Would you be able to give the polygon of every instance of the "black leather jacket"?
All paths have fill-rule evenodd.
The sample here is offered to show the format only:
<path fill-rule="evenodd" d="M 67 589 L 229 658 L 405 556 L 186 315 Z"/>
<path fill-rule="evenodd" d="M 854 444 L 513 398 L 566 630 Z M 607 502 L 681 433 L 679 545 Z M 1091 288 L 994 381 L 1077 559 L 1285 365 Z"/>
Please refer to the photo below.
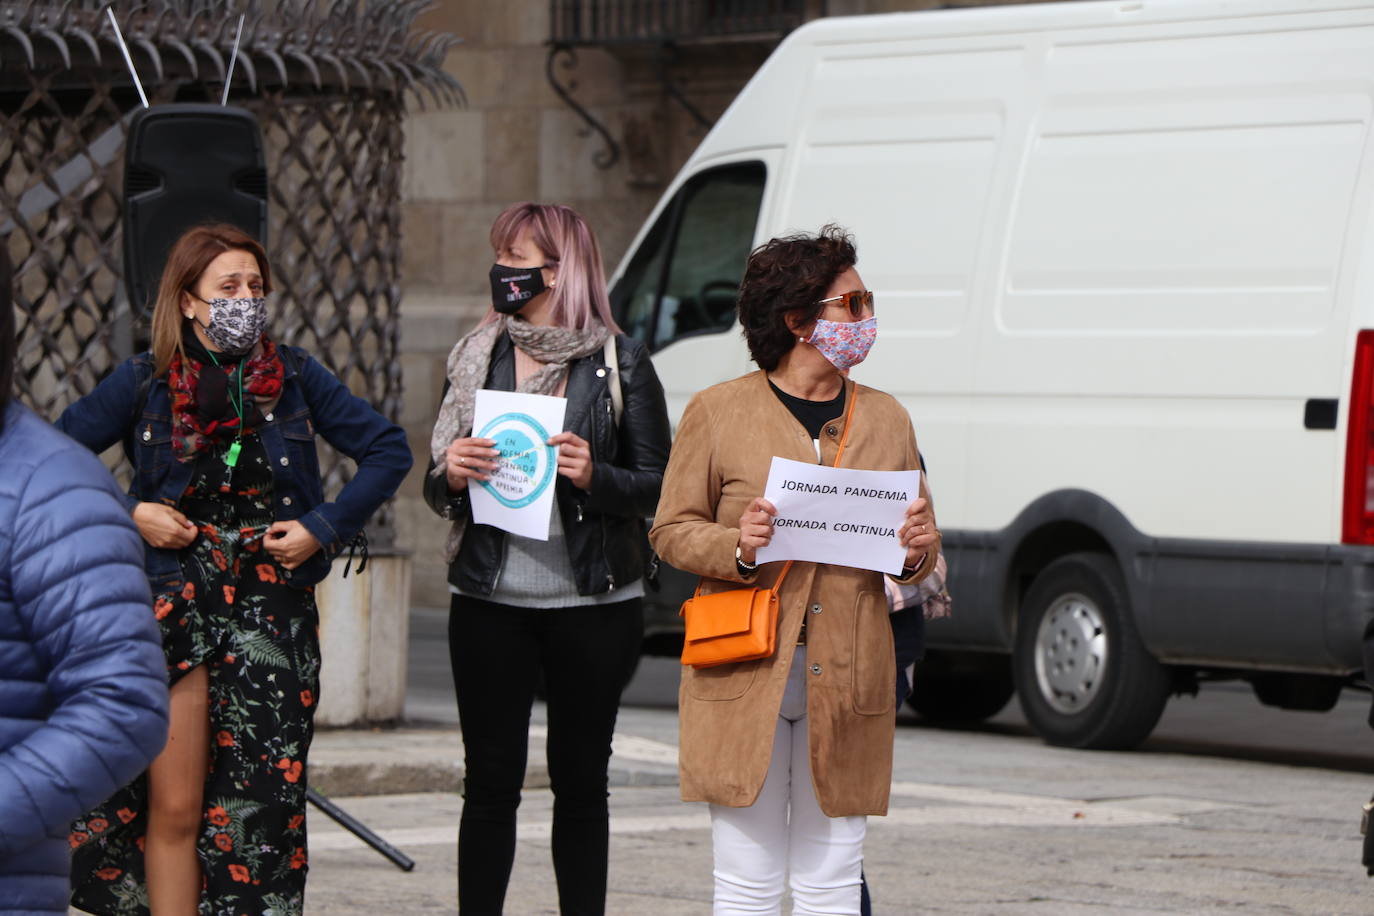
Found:
<path fill-rule="evenodd" d="M 647 544 L 642 520 L 655 512 L 672 439 L 663 390 L 642 342 L 619 334 L 616 341 L 625 411 L 617 430 L 602 350 L 571 362 L 564 396 L 568 399 L 564 427 L 589 442 L 594 466 L 590 491 L 586 493 L 559 475 L 555 493 L 579 595 L 600 594 L 634 582 L 644 575 Z M 449 570 L 448 581 L 470 594 L 491 595 L 505 559 L 507 533 L 494 527 L 468 523 L 459 555 Z M 451 495 L 444 475 L 425 475 L 425 500 L 442 518 L 453 519 L 471 514 L 466 490 Z M 508 336 L 501 335 L 494 348 L 485 388 L 510 391 L 515 389 L 515 349 Z"/>

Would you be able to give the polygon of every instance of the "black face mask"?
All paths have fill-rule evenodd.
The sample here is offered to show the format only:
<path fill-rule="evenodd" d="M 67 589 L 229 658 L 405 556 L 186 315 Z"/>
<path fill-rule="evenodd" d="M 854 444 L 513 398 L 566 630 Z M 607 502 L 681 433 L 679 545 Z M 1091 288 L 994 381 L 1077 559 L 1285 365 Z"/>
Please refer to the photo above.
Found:
<path fill-rule="evenodd" d="M 545 291 L 546 287 L 542 277 L 541 268 L 522 268 L 508 267 L 497 264 L 492 266 L 489 274 L 491 283 L 493 308 L 499 313 L 509 315 L 517 312 L 534 297 Z"/>

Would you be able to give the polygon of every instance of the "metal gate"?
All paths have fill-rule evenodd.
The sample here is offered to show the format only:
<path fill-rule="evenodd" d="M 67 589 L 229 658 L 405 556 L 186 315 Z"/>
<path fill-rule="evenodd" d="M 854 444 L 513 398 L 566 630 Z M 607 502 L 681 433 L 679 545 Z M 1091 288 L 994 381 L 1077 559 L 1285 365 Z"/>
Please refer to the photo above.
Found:
<path fill-rule="evenodd" d="M 303 346 L 393 420 L 399 415 L 402 385 L 398 354 L 400 285 L 402 124 L 406 104 L 462 105 L 462 88 L 441 66 L 456 37 L 412 28 L 427 0 L 249 0 L 147 0 L 115 10 L 151 103 L 220 101 L 240 13 L 245 19 L 229 98 L 259 116 L 267 151 L 270 186 L 269 255 L 274 266 L 273 335 L 280 341 Z M 140 103 L 102 5 L 84 0 L 61 2 L 0 2 L 0 230 L 13 263 L 18 341 L 15 382 L 19 398 L 50 419 L 91 388 L 136 347 L 148 319 L 128 304 L 122 286 L 121 197 L 125 128 Z M 347 480 L 347 467 L 325 446 L 320 449 L 327 493 Z M 386 546 L 395 532 L 389 505 L 369 529 L 374 540 Z"/>

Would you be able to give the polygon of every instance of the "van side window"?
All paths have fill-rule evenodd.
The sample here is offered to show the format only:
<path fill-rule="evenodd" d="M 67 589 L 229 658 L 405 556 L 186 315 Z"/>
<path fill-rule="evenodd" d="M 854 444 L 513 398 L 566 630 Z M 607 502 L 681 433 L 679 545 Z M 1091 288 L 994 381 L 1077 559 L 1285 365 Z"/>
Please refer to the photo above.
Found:
<path fill-rule="evenodd" d="M 685 337 L 730 329 L 734 323 L 737 292 L 756 229 L 767 171 L 760 161 L 718 167 L 691 177 L 662 212 L 610 294 L 613 311 L 625 332 L 644 341 L 652 352 Z"/>

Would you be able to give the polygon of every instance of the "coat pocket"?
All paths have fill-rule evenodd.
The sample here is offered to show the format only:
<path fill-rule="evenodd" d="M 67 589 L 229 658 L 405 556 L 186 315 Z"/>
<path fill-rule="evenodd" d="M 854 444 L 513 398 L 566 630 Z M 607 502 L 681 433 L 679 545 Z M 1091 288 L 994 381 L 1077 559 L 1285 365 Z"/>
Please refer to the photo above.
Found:
<path fill-rule="evenodd" d="M 278 419 L 286 453 L 294 469 L 295 480 L 305 493 L 311 494 L 310 481 L 318 481 L 320 475 L 315 428 L 309 410 L 302 410 Z M 322 500 L 319 496 L 310 500 L 311 508 Z"/>
<path fill-rule="evenodd" d="M 749 691 L 756 677 L 761 661 L 747 661 L 699 669 L 684 668 L 687 692 L 693 699 L 711 701 L 736 700 Z"/>
<path fill-rule="evenodd" d="M 172 457 L 172 439 L 168 423 L 164 418 L 150 418 L 146 416 L 140 420 L 135 429 L 135 451 L 137 490 L 138 497 L 145 500 L 154 498 L 167 474 Z"/>
<path fill-rule="evenodd" d="M 892 714 L 895 703 L 895 653 L 885 593 L 877 590 L 863 590 L 857 595 L 854 618 L 854 662 L 852 668 L 852 697 L 855 712 L 861 715 Z"/>

